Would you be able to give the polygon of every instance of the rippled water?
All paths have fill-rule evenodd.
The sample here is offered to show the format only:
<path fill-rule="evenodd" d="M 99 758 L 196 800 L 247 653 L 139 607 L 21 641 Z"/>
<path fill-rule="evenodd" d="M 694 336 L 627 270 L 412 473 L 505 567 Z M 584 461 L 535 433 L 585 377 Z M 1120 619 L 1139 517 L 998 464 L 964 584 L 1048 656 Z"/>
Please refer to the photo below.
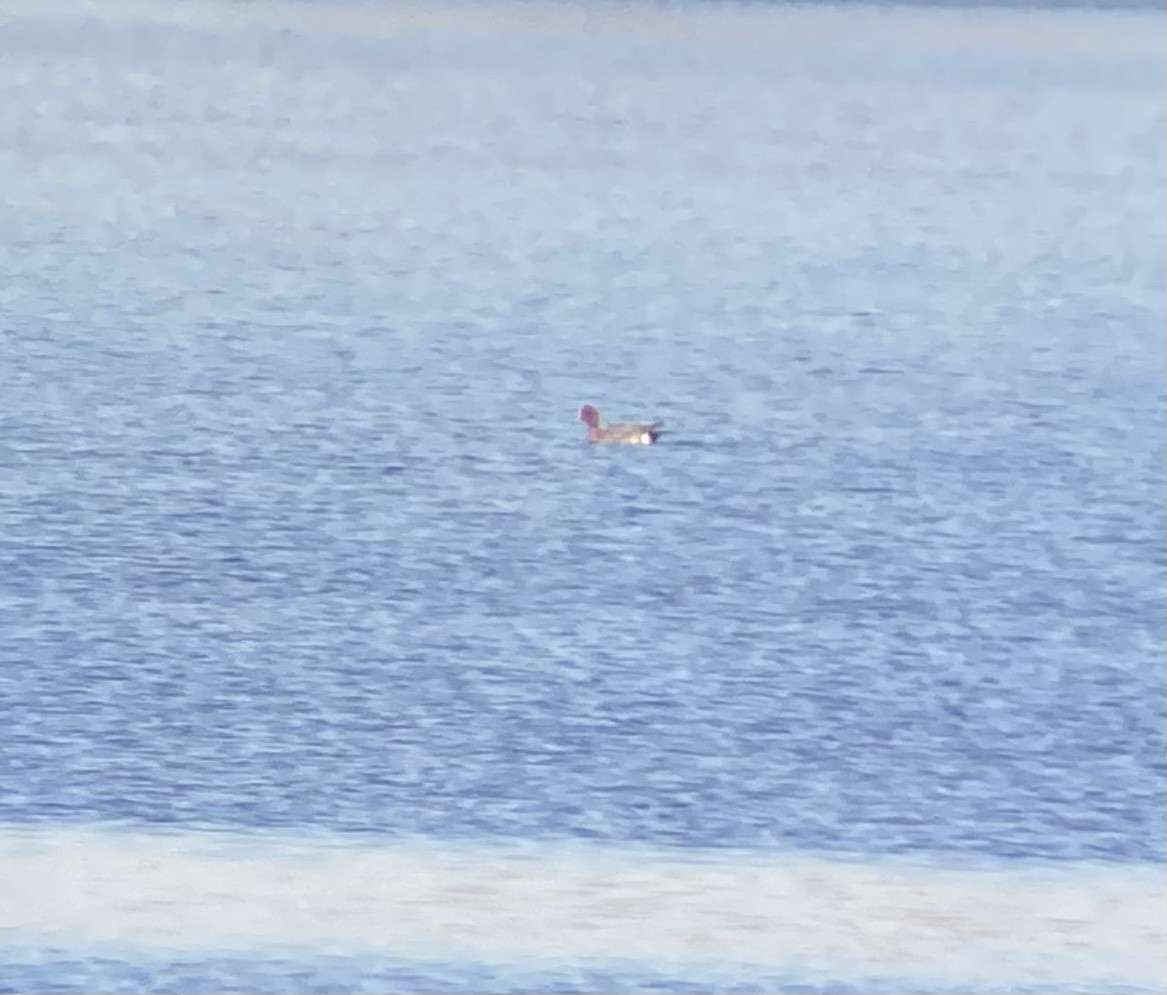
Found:
<path fill-rule="evenodd" d="M 113 5 L 95 19 L 63 5 L 10 3 L 0 15 L 0 734 L 0 906 L 17 907 L 0 950 L 15 988 L 640 989 L 711 987 L 901 990 L 905 985 L 1155 989 L 1165 940 L 1150 910 L 1163 889 L 1164 827 L 1164 68 L 1161 12 L 687 6 Z M 371 901 L 356 883 L 335 886 L 360 914 L 329 912 L 327 858 L 262 857 L 216 892 L 210 846 L 278 830 L 283 847 L 327 837 L 348 882 L 389 874 L 415 890 Z M 589 449 L 574 413 L 587 400 L 614 417 L 664 417 L 671 433 L 653 449 Z M 37 874 L 75 859 L 86 900 L 71 917 L 37 897 Z M 1020 902 L 1005 956 L 982 945 L 1001 890 Z M 150 933 L 117 882 L 185 912 Z M 924 939 L 897 862 L 910 858 L 930 922 L 956 931 Z M 544 850 L 517 871 L 494 846 L 572 846 L 573 872 Z M 284 879 L 309 889 L 300 920 L 278 916 Z M 611 860 L 644 864 L 603 907 Z M 575 891 L 505 890 L 506 877 L 577 883 Z M 1072 894 L 1084 909 L 1065 927 L 1043 896 Z M 508 945 L 485 907 L 497 899 L 524 942 Z M 582 923 L 607 916 L 608 940 L 597 947 Z M 718 891 L 687 860 L 737 883 Z M 489 897 L 469 900 L 457 890 L 466 875 Z M 806 875 L 834 882 L 810 902 Z M 929 943 L 961 948 L 945 968 Z"/>

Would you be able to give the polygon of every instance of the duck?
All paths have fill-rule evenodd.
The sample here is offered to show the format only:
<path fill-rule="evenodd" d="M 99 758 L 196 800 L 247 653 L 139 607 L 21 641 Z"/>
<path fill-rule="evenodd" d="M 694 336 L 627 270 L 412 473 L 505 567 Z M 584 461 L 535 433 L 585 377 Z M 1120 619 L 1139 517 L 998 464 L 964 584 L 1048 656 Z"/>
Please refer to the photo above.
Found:
<path fill-rule="evenodd" d="M 590 404 L 584 404 L 579 411 L 579 419 L 588 426 L 588 443 L 640 444 L 645 445 L 654 444 L 662 433 L 661 422 L 657 421 L 650 423 L 611 423 L 605 427 L 600 426 L 600 413 L 597 408 Z"/>

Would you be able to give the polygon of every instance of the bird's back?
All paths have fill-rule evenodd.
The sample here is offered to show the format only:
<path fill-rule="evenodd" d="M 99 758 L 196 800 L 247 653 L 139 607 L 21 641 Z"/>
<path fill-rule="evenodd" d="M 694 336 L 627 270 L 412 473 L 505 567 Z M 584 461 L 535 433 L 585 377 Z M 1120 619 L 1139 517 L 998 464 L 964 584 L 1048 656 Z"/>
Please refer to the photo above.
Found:
<path fill-rule="evenodd" d="M 612 423 L 598 431 L 598 441 L 628 444 L 654 444 L 661 433 L 660 423 L 645 424 L 635 423 Z"/>

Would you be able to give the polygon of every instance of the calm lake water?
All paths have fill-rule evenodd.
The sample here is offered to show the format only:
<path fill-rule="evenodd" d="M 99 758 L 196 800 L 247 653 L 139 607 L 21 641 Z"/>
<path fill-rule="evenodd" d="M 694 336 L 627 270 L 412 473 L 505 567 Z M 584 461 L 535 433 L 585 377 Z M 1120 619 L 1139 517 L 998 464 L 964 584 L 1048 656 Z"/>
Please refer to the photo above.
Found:
<path fill-rule="evenodd" d="M 1158 991 L 1164 983 L 1165 731 L 1165 68 L 1162 12 L 700 5 L 123 3 L 101 8 L 11 0 L 0 22 L 0 991 L 688 991 Z M 575 410 L 587 400 L 614 418 L 664 418 L 670 432 L 656 448 L 590 449 Z"/>

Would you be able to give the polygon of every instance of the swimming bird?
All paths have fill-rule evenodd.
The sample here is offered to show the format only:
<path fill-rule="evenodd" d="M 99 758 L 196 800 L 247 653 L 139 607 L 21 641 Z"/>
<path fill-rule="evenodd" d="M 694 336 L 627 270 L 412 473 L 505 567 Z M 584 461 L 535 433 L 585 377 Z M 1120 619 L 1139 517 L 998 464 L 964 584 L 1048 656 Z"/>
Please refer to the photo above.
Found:
<path fill-rule="evenodd" d="M 600 413 L 593 405 L 585 404 L 579 409 L 579 419 L 588 425 L 588 442 L 594 443 L 639 444 L 654 444 L 662 433 L 661 422 L 645 423 L 611 423 L 605 427 L 600 427 Z"/>

